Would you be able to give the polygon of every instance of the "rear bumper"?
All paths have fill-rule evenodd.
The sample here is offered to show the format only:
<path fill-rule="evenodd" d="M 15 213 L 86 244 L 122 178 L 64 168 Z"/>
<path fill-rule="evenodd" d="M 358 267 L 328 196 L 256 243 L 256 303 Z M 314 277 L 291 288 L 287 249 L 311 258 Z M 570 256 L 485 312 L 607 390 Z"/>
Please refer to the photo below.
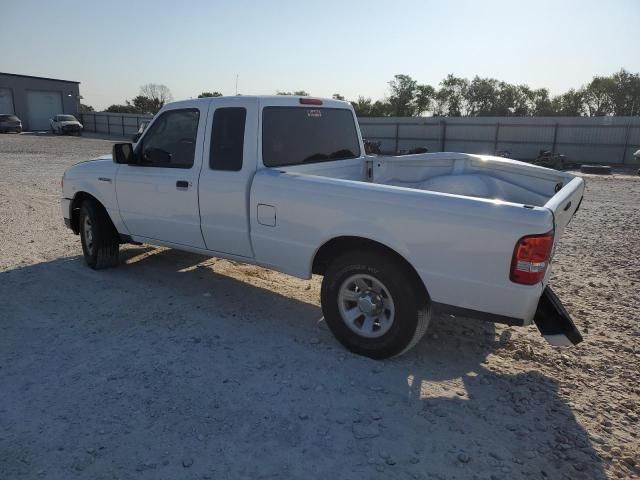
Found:
<path fill-rule="evenodd" d="M 583 340 L 582 336 L 578 330 L 569 314 L 566 310 L 557 296 L 548 285 L 544 291 L 541 297 L 534 317 L 534 321 L 540 332 L 547 341 L 553 346 L 567 346 L 576 345 Z"/>
<path fill-rule="evenodd" d="M 576 345 L 583 340 L 581 335 L 570 316 L 555 293 L 547 286 L 539 300 L 534 316 L 534 322 L 542 335 L 552 346 L 567 346 Z M 529 323 L 522 319 L 473 310 L 440 303 L 432 302 L 432 313 L 466 317 L 486 321 L 514 326 L 523 326 Z"/>

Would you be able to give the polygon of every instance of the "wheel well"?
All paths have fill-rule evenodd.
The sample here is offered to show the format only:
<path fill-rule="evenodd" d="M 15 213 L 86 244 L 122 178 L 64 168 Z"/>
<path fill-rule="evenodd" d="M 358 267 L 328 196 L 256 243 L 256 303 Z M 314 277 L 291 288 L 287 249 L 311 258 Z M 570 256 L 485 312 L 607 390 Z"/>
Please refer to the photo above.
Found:
<path fill-rule="evenodd" d="M 86 192 L 78 192 L 74 197 L 70 208 L 71 212 L 71 226 L 72 230 L 75 234 L 79 234 L 79 218 L 80 210 L 82 203 L 86 200 L 90 200 L 94 202 L 97 207 L 103 210 L 110 220 L 110 217 L 104 206 L 103 206 L 99 200 L 92 195 Z M 115 231 L 115 226 L 113 226 L 113 227 Z"/>
<path fill-rule="evenodd" d="M 361 237 L 351 236 L 342 236 L 330 240 L 321 246 L 315 254 L 312 265 L 312 274 L 324 275 L 331 260 L 344 253 L 351 250 L 374 250 L 393 258 L 405 267 L 412 275 L 417 286 L 425 296 L 425 298 L 429 298 L 427 289 L 414 267 L 400 254 L 391 248 L 381 243 Z"/>

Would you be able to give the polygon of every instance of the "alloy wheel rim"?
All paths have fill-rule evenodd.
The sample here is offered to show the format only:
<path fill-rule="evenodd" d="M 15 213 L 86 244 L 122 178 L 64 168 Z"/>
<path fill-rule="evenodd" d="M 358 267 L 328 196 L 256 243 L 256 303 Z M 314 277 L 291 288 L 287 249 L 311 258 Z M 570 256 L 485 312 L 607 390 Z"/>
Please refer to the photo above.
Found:
<path fill-rule="evenodd" d="M 386 286 L 379 280 L 371 275 L 363 274 L 356 274 L 347 278 L 342 284 L 339 290 L 338 297 L 339 312 L 343 321 L 351 331 L 365 338 L 379 338 L 389 331 L 395 319 L 395 308 L 393 300 Z"/>

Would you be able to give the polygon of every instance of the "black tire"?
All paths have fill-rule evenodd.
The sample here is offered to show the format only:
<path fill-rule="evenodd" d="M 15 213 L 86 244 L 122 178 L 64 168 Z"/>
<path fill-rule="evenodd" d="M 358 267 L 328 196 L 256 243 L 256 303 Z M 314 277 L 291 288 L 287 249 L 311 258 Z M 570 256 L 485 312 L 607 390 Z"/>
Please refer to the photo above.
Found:
<path fill-rule="evenodd" d="M 88 266 L 96 270 L 117 266 L 119 255 L 119 236 L 106 211 L 94 201 L 90 200 L 86 200 L 81 204 L 79 219 L 79 228 L 84 258 Z M 87 228 L 91 233 L 90 239 L 88 236 Z"/>
<path fill-rule="evenodd" d="M 414 271 L 386 252 L 374 250 L 348 252 L 335 259 L 328 267 L 322 283 L 321 294 L 321 301 L 324 317 L 330 329 L 339 341 L 351 352 L 375 359 L 383 359 L 402 354 L 417 344 L 427 331 L 430 318 L 430 302 Z M 375 278 L 384 285 L 392 298 L 395 310 L 394 320 L 386 333 L 376 338 L 370 338 L 358 334 L 347 325 L 340 312 L 339 290 L 350 277 L 362 274 Z"/>

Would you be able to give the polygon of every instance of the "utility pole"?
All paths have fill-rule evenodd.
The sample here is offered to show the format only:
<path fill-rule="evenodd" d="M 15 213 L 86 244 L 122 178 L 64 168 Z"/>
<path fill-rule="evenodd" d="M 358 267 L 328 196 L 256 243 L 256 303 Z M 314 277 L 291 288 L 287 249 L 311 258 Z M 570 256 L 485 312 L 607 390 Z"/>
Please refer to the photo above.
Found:
<path fill-rule="evenodd" d="M 235 88 L 235 94 L 237 97 L 238 93 L 238 80 L 239 76 L 237 73 L 236 77 Z"/>

